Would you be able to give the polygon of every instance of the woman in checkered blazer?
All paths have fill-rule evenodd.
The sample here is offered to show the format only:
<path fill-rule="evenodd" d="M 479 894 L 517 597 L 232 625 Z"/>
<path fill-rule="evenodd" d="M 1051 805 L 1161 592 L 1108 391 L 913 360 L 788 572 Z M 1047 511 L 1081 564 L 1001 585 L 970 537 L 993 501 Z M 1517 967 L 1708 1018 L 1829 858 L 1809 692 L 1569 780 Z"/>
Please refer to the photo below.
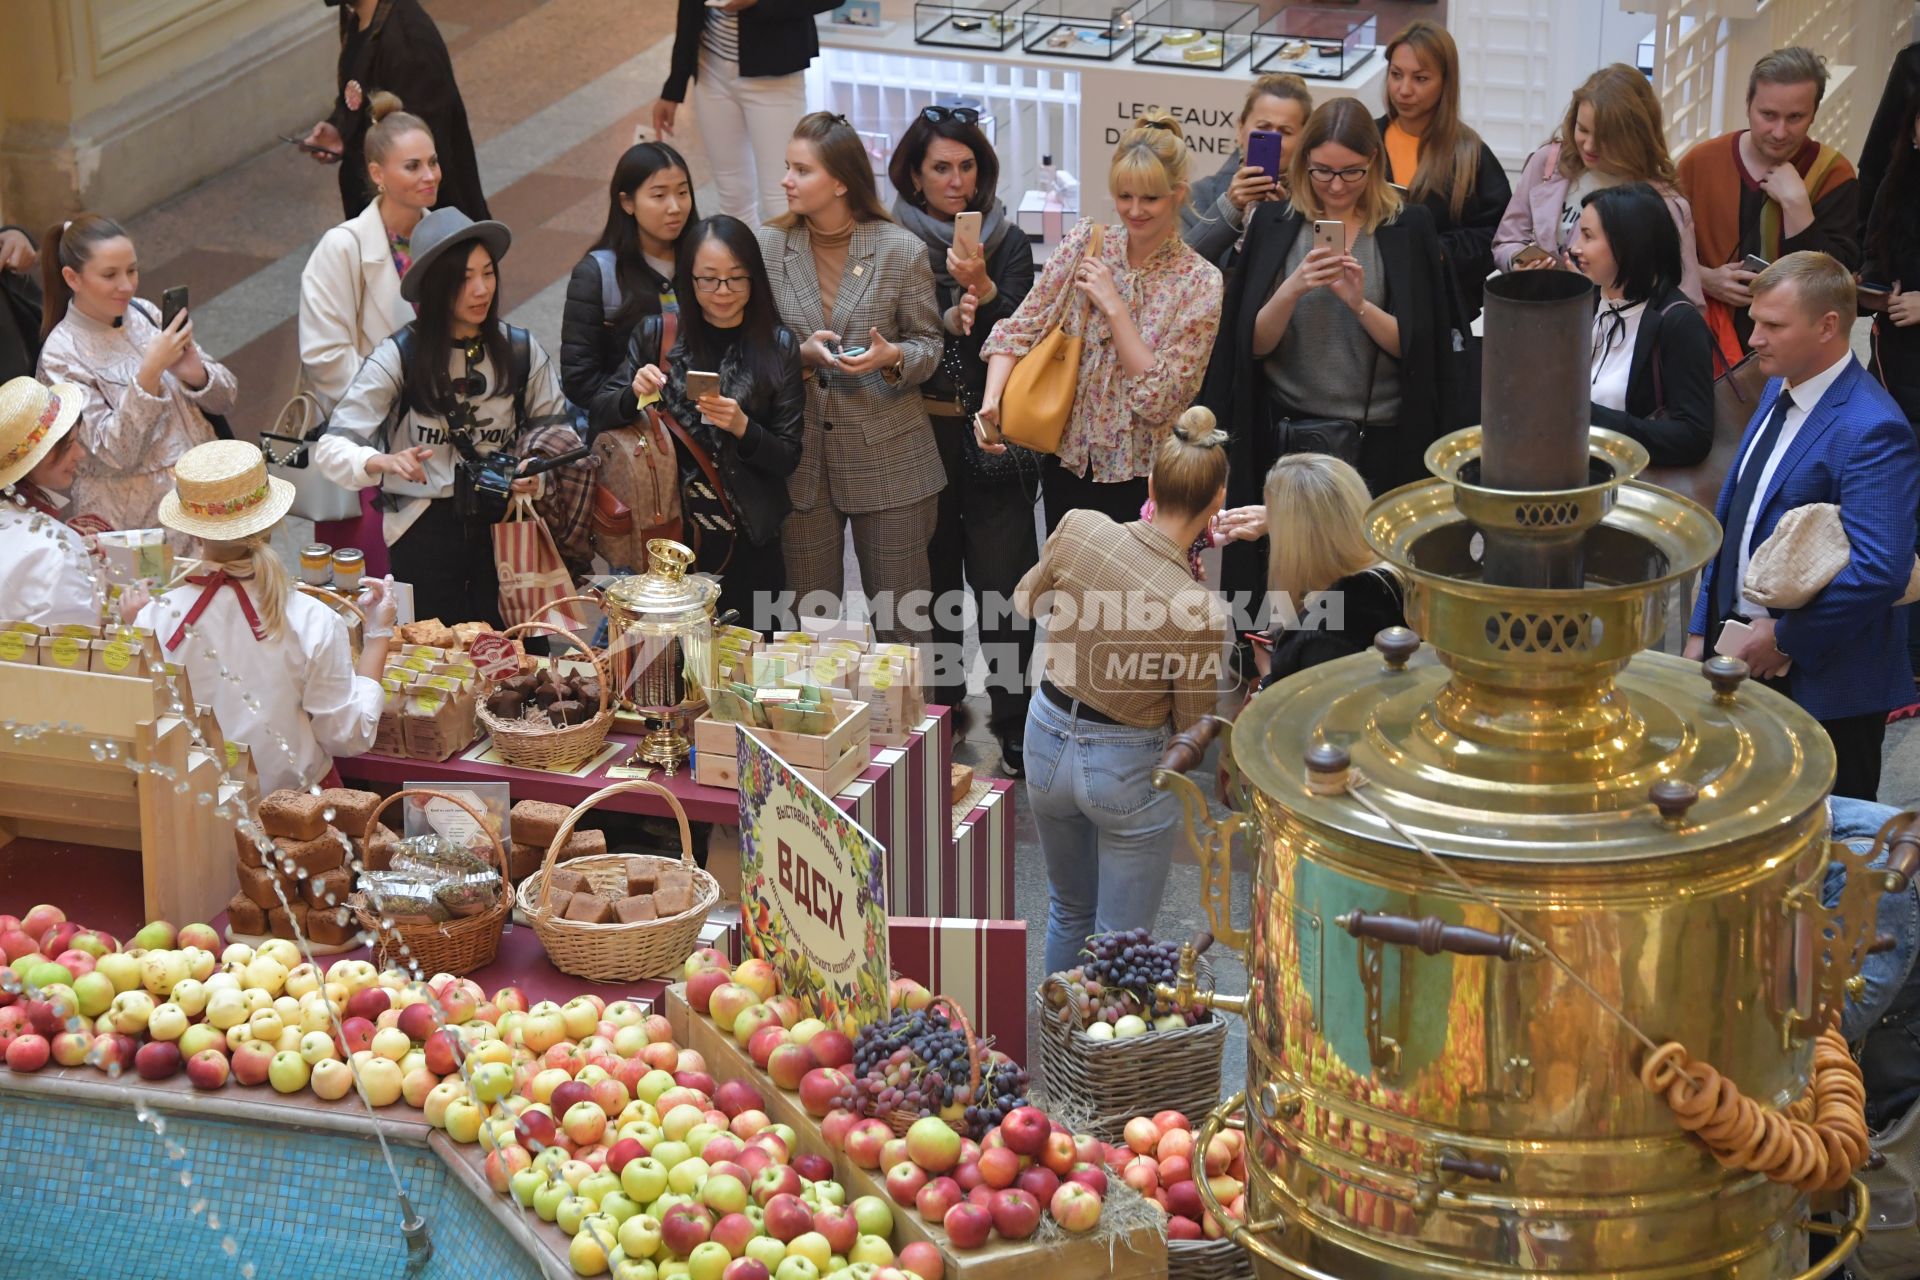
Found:
<path fill-rule="evenodd" d="M 789 584 L 805 614 L 836 613 L 843 593 L 843 539 L 849 525 L 875 628 L 890 642 L 925 643 L 929 636 L 930 575 L 927 554 L 945 475 L 918 387 L 936 370 L 942 347 L 942 329 L 926 248 L 917 236 L 896 224 L 879 200 L 869 156 L 845 117 L 818 111 L 802 118 L 788 146 L 784 187 L 789 210 L 759 232 L 775 302 L 782 320 L 799 336 L 808 385 L 801 461 L 788 483 L 793 509 L 781 533 Z"/>

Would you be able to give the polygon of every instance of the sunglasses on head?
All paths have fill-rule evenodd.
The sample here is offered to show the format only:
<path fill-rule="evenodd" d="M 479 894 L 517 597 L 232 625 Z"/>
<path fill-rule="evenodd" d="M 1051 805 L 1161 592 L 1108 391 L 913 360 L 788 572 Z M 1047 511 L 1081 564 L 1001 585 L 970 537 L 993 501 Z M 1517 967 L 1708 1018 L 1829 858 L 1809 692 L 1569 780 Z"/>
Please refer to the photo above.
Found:
<path fill-rule="evenodd" d="M 938 124 L 952 120 L 968 126 L 977 125 L 981 113 L 976 109 L 968 107 L 949 107 L 938 105 L 930 105 L 921 110 L 921 117 L 931 123 Z"/>

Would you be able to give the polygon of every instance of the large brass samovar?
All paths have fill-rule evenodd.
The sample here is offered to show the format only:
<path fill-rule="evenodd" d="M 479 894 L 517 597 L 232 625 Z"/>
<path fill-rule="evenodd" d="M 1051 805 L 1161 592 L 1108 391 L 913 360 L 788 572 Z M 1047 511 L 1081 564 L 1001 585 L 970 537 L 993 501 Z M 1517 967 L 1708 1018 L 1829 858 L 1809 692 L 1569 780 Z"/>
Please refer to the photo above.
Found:
<path fill-rule="evenodd" d="M 1680 1041 L 1765 1107 L 1786 1107 L 1808 1087 L 1813 1035 L 1830 1022 L 1871 939 L 1873 901 L 1885 879 L 1826 838 L 1834 751 L 1813 718 L 1724 657 L 1702 664 L 1655 652 L 1673 590 L 1716 552 L 1720 528 L 1700 506 L 1632 478 L 1648 461 L 1641 445 L 1587 425 L 1587 282 L 1567 272 L 1532 272 L 1488 285 L 1485 424 L 1442 439 L 1426 455 L 1435 478 L 1387 493 L 1369 510 L 1369 541 L 1407 582 L 1409 630 L 1383 633 L 1375 652 L 1314 668 L 1259 695 L 1238 719 L 1228 749 L 1243 810 L 1216 822 L 1194 783 L 1166 770 L 1156 780 L 1184 792 L 1215 935 L 1247 956 L 1249 1226 L 1234 1237 L 1255 1252 L 1262 1274 L 1365 1280 L 1490 1277 L 1774 1280 L 1805 1267 L 1807 1198 L 1790 1187 L 1717 1164 L 1638 1077 L 1649 1042 Z M 1246 833 L 1256 858 L 1250 927 L 1230 927 L 1226 868 L 1235 833 Z M 1819 895 L 1829 855 L 1861 871 L 1831 912 Z M 1865 1197 L 1856 1181 L 1849 1207 L 1857 1224 Z"/>

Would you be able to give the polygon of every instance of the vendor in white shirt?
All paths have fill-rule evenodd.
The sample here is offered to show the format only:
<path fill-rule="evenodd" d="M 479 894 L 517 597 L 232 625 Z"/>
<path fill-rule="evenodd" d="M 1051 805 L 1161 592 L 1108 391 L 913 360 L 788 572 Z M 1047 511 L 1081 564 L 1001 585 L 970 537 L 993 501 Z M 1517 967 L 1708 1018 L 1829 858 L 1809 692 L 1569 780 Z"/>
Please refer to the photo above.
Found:
<path fill-rule="evenodd" d="M 86 398 L 85 390 L 68 382 L 47 386 L 30 377 L 18 377 L 0 387 L 0 566 L 0 621 L 27 622 L 43 626 L 66 624 L 98 625 L 101 620 L 95 569 L 83 536 L 65 524 L 66 498 L 82 456 L 77 437 L 71 434 Z"/>
<path fill-rule="evenodd" d="M 389 580 L 367 579 L 359 602 L 367 617 L 362 655 L 354 663 L 345 622 L 322 602 L 298 593 L 269 539 L 293 501 L 293 485 L 268 475 L 259 448 L 241 441 L 214 441 L 189 450 L 175 466 L 175 491 L 162 499 L 158 517 L 167 528 L 196 539 L 205 569 L 143 609 L 138 624 L 152 629 L 168 661 L 183 664 L 195 695 L 211 705 L 223 735 L 250 748 L 264 791 L 311 786 L 331 774 L 333 755 L 356 755 L 371 749 L 384 697 L 380 681 L 395 618 Z"/>

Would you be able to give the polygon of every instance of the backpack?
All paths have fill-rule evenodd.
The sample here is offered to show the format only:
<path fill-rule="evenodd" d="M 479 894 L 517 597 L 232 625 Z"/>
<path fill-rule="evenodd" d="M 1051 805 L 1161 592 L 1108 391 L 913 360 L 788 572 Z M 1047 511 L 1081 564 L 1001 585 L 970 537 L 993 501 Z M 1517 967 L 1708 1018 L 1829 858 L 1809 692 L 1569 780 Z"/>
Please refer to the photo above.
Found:
<path fill-rule="evenodd" d="M 635 423 L 600 431 L 592 446 L 600 461 L 593 533 L 594 548 L 612 568 L 642 573 L 647 567 L 646 543 L 655 537 L 683 541 L 679 464 L 673 440 L 659 415 L 648 410 Z M 672 347 L 676 328 L 675 316 L 662 316 L 661 356 Z M 609 263 L 602 263 L 603 281 L 610 273 Z"/>

